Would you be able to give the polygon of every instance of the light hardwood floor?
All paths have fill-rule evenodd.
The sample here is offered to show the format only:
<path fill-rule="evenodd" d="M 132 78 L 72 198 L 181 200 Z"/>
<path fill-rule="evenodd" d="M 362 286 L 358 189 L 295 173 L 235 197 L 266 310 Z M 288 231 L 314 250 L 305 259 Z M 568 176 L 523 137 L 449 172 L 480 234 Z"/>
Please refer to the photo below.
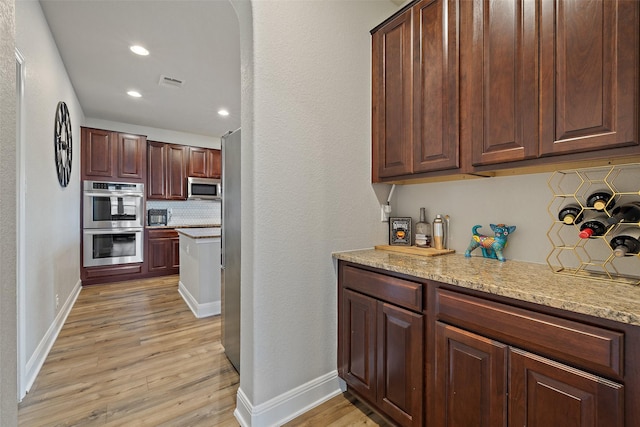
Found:
<path fill-rule="evenodd" d="M 50 426 L 239 426 L 233 415 L 239 376 L 225 356 L 220 342 L 221 327 L 219 315 L 197 320 L 178 294 L 177 275 L 160 278 L 84 287 L 29 393 L 19 405 L 19 425 L 27 427 Z M 350 396 L 344 393 L 287 424 L 291 426 L 323 426 L 386 425 L 384 421 Z"/>

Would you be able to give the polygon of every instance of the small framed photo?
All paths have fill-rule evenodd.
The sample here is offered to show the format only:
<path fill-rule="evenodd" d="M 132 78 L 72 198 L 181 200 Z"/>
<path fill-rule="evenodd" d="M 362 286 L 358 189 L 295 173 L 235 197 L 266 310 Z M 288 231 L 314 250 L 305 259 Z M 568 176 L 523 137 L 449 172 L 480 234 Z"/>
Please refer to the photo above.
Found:
<path fill-rule="evenodd" d="M 389 220 L 389 244 L 392 245 L 407 246 L 411 246 L 411 235 L 412 217 L 391 217 Z"/>

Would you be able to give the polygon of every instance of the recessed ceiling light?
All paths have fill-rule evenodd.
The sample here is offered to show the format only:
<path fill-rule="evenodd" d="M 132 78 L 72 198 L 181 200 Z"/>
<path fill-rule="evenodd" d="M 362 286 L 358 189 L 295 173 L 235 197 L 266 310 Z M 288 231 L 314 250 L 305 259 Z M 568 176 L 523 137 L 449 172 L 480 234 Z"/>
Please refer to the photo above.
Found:
<path fill-rule="evenodd" d="M 222 116 L 228 116 L 229 114 L 228 110 L 222 109 L 218 111 L 218 114 Z"/>
<path fill-rule="evenodd" d="M 130 50 L 134 53 L 138 55 L 145 56 L 149 55 L 149 51 L 145 48 L 139 45 L 132 45 L 131 47 L 130 45 Z"/>
<path fill-rule="evenodd" d="M 138 98 L 142 96 L 139 92 L 132 90 L 131 90 L 127 92 L 128 95 L 132 97 Z"/>

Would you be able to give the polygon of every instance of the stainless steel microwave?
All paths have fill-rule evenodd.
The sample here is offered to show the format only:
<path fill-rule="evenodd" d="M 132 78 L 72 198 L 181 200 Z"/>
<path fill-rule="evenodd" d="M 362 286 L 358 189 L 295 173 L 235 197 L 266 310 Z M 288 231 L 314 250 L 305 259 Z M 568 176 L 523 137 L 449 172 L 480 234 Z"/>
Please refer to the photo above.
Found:
<path fill-rule="evenodd" d="M 187 199 L 192 200 L 217 200 L 221 199 L 221 179 L 208 178 L 188 177 L 187 180 Z"/>

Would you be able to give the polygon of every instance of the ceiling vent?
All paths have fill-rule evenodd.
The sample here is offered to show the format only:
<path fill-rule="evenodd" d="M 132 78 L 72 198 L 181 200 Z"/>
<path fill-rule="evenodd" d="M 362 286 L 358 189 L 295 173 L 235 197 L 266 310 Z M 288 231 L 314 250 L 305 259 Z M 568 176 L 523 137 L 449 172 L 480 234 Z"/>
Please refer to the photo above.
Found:
<path fill-rule="evenodd" d="M 158 85 L 163 86 L 181 87 L 184 85 L 184 81 L 176 78 L 167 76 L 165 75 L 161 75 L 160 78 Z"/>

